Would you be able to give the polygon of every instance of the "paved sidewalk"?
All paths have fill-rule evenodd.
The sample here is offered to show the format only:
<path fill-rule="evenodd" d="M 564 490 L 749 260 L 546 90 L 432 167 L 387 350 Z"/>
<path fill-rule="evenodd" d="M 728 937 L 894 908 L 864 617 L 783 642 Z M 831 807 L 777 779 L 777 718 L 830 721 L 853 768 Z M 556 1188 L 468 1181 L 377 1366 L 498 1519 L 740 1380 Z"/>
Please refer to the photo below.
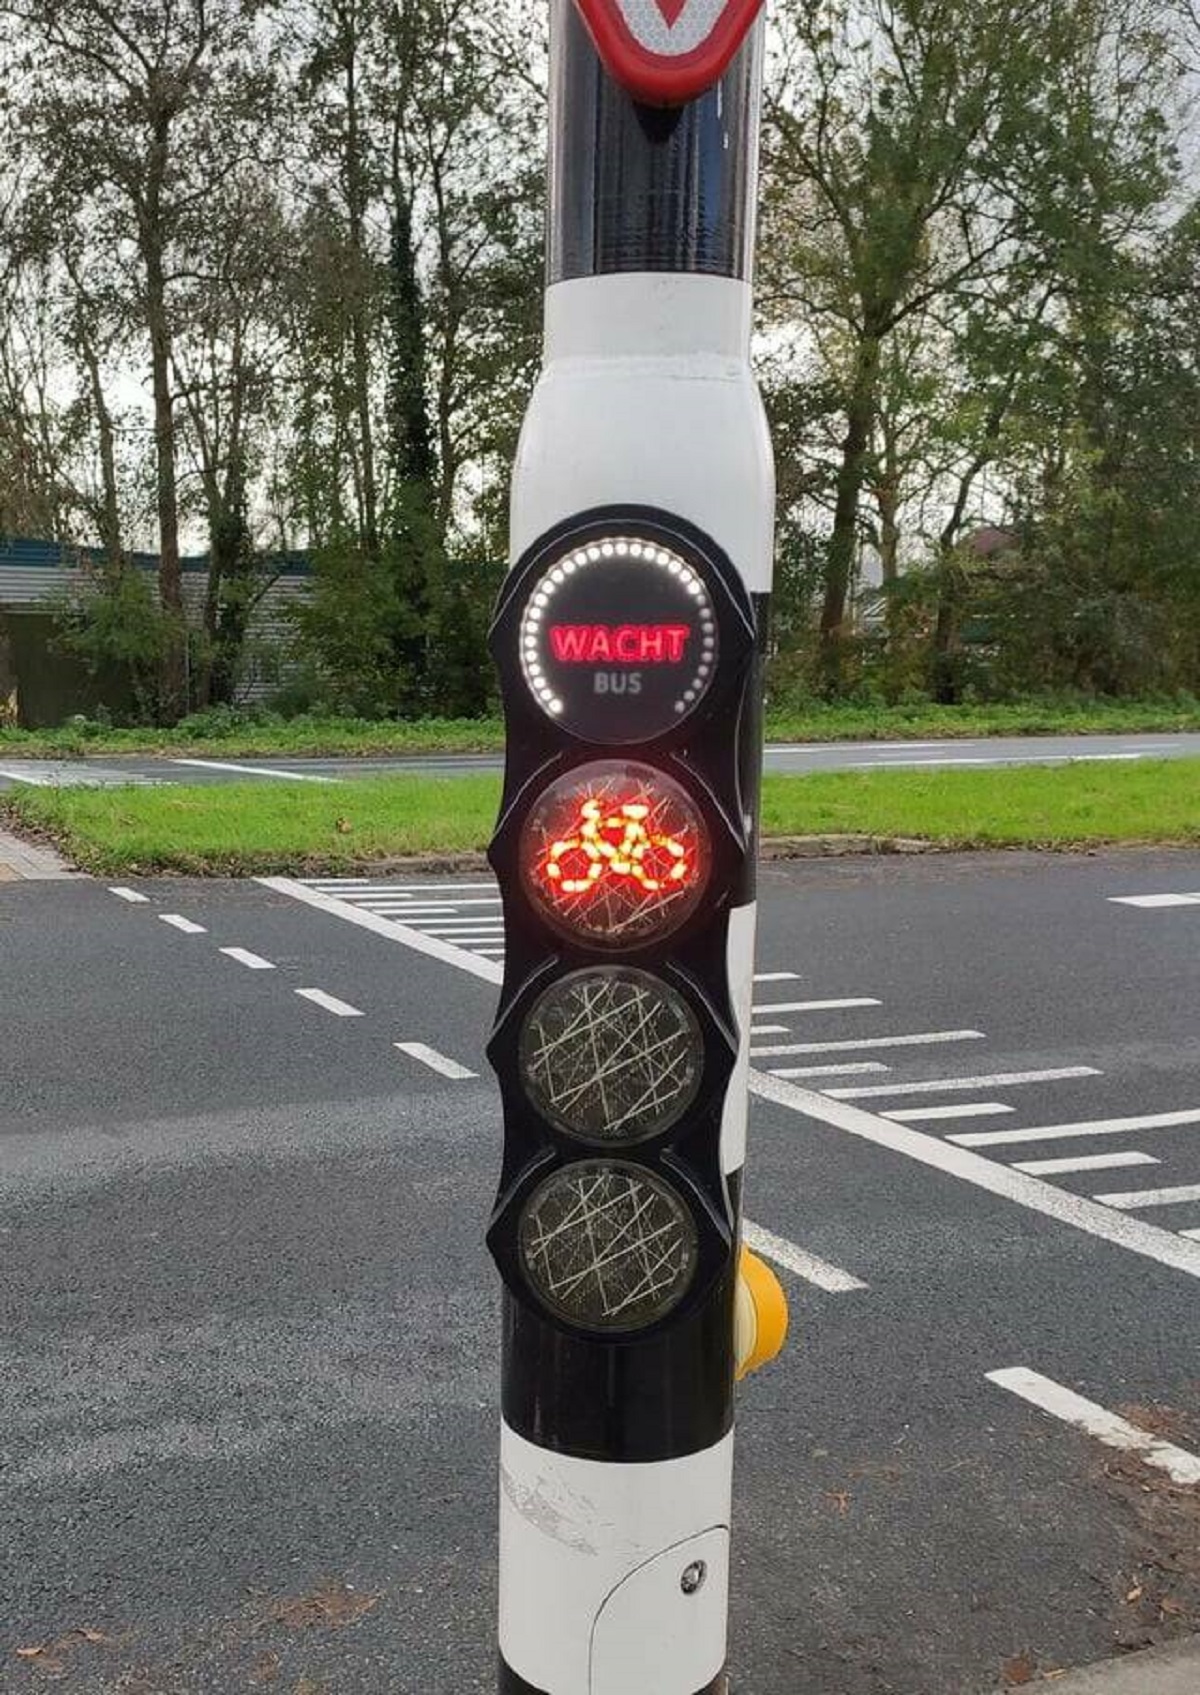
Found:
<path fill-rule="evenodd" d="M 0 882 L 18 880 L 55 880 L 71 878 L 78 875 L 69 869 L 65 861 L 53 850 L 31 845 L 0 829 Z"/>
<path fill-rule="evenodd" d="M 1131 1655 L 1045 1682 L 1034 1682 L 1029 1688 L 1053 1691 L 1053 1695 L 1200 1695 L 1200 1638 L 1193 1639 L 1161 1649 Z"/>

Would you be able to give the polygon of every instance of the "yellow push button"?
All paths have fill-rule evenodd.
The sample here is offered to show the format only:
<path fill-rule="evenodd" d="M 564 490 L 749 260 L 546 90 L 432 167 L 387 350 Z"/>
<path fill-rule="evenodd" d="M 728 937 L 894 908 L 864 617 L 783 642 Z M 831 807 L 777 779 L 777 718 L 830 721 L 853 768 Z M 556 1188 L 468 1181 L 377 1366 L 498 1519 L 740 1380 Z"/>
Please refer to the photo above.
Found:
<path fill-rule="evenodd" d="M 773 1361 L 782 1351 L 788 1334 L 789 1318 L 787 1300 L 779 1280 L 765 1262 L 743 1246 L 740 1260 L 735 1313 L 737 1376 L 738 1382 Z"/>

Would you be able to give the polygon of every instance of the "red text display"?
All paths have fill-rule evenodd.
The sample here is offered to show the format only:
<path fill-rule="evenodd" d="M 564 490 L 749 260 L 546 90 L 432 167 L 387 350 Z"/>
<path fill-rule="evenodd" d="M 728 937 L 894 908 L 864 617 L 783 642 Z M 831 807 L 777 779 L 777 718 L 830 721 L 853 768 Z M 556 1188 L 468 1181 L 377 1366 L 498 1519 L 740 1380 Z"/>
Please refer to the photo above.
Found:
<path fill-rule="evenodd" d="M 555 659 L 561 664 L 583 664 L 614 663 L 636 665 L 680 664 L 685 658 L 694 631 L 687 625 L 623 625 L 614 627 L 601 624 L 589 625 L 555 625 L 550 628 L 551 647 Z"/>

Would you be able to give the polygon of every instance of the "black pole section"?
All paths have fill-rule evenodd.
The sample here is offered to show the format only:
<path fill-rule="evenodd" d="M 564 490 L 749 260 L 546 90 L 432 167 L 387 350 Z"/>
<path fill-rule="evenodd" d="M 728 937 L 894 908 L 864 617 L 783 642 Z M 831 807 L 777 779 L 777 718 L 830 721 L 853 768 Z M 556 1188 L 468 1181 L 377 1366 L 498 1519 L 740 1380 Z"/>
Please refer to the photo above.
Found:
<path fill-rule="evenodd" d="M 606 73 L 573 0 L 557 0 L 552 36 L 548 282 L 623 272 L 697 273 L 746 280 L 752 269 L 760 107 L 762 33 L 754 29 L 717 85 L 684 108 L 660 109 L 639 104 Z"/>

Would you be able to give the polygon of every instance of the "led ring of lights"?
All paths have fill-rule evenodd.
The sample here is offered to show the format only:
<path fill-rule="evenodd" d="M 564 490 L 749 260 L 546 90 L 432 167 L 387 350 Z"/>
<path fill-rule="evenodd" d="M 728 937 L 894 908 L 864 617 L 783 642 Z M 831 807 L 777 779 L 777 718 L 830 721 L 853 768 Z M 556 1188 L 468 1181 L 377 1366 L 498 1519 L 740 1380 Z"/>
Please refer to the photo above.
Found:
<path fill-rule="evenodd" d="M 539 1300 L 561 1319 L 584 1328 L 613 1332 L 632 1332 L 666 1317 L 684 1298 L 694 1278 L 698 1255 L 697 1233 L 689 1211 L 680 1196 L 658 1177 L 637 1165 L 595 1159 L 563 1166 L 538 1187 L 524 1209 L 519 1228 L 520 1255 L 525 1275 Z"/>
<path fill-rule="evenodd" d="M 680 784 L 659 770 L 631 761 L 602 761 L 580 767 L 554 782 L 532 806 L 522 836 L 520 855 L 527 891 L 546 917 L 570 937 L 600 947 L 620 947 L 663 938 L 678 929 L 698 906 L 709 876 L 710 846 L 700 812 Z"/>
<path fill-rule="evenodd" d="M 548 716 L 589 739 L 633 742 L 666 732 L 684 719 L 705 696 L 715 677 L 718 658 L 718 622 L 709 589 L 696 567 L 674 549 L 629 534 L 576 545 L 545 567 L 529 594 L 521 617 L 518 641 L 522 675 L 535 700 Z"/>
<path fill-rule="evenodd" d="M 634 1144 L 658 1135 L 677 1123 L 696 1097 L 703 1069 L 703 1038 L 691 1009 L 678 991 L 650 973 L 617 966 L 601 966 L 575 972 L 545 989 L 528 1015 L 521 1036 L 521 1075 L 532 1102 L 553 1123 L 568 1134 L 601 1144 Z"/>

